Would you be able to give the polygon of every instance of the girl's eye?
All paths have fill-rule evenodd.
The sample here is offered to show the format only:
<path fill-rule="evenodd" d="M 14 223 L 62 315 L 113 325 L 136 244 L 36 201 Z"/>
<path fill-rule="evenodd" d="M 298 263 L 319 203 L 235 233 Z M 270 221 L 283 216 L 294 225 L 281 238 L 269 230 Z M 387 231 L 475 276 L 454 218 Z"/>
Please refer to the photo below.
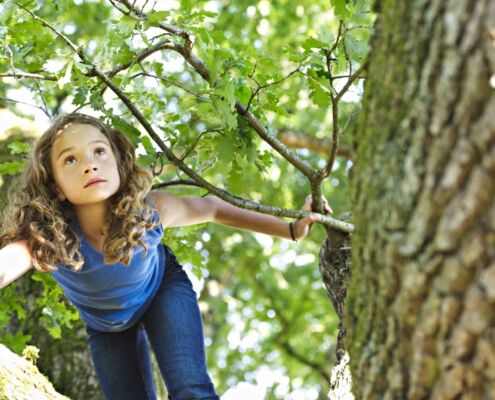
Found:
<path fill-rule="evenodd" d="M 64 164 L 71 164 L 75 161 L 75 157 L 73 156 L 68 156 L 66 159 L 65 157 Z"/>
<path fill-rule="evenodd" d="M 105 154 L 106 152 L 104 148 L 97 148 L 95 151 L 96 154 L 101 155 Z"/>

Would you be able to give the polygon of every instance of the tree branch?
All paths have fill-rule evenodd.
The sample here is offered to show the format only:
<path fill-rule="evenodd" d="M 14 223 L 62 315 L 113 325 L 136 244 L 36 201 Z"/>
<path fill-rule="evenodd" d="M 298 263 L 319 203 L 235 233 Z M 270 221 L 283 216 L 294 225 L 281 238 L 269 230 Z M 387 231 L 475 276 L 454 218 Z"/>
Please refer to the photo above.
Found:
<path fill-rule="evenodd" d="M 6 77 L 25 78 L 30 78 L 42 80 L 57 81 L 57 78 L 53 76 L 24 72 L 14 71 L 16 72 L 8 73 L 0 73 L 0 77 Z"/>
<path fill-rule="evenodd" d="M 332 71 L 331 68 L 331 51 L 325 53 L 325 56 L 328 74 L 330 86 L 330 93 L 332 116 L 332 145 L 328 161 L 325 168 L 321 171 L 320 178 L 322 180 L 329 176 L 332 170 L 333 166 L 336 156 L 339 145 L 339 132 L 338 109 L 338 102 L 335 98 L 334 94 L 333 81 L 331 78 Z M 337 40 L 332 49 L 336 47 L 340 36 L 341 28 L 343 24 L 342 20 L 339 26 L 339 32 Z"/>
<path fill-rule="evenodd" d="M 330 175 L 336 157 L 337 151 L 339 144 L 339 134 L 340 136 L 338 121 L 338 103 L 342 97 L 347 91 L 357 78 L 359 78 L 361 73 L 365 70 L 366 62 L 365 62 L 349 78 L 346 83 L 343 87 L 335 96 L 331 92 L 332 116 L 332 127 L 333 132 L 332 139 L 332 149 L 330 153 L 328 162 L 324 169 L 321 171 L 320 176 L 323 179 Z M 329 71 L 329 78 L 331 82 L 329 59 L 329 54 L 326 55 L 327 61 L 327 67 Z"/>
<path fill-rule="evenodd" d="M 172 186 L 184 185 L 188 186 L 203 187 L 196 183 L 195 181 L 191 180 L 178 179 L 178 180 L 163 182 L 156 184 L 152 186 L 152 189 L 157 189 Z"/>

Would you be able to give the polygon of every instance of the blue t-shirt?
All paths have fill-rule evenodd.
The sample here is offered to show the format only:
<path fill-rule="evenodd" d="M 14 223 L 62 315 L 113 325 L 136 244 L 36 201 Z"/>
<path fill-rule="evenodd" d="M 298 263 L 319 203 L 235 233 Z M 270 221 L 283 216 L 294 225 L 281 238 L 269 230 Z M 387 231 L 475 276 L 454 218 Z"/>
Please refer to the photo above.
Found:
<path fill-rule="evenodd" d="M 163 228 L 161 224 L 145 233 L 143 240 L 147 245 L 147 252 L 145 256 L 143 247 L 139 246 L 135 247 L 128 267 L 121 263 L 111 265 L 105 264 L 103 254 L 93 248 L 85 238 L 75 217 L 73 227 L 81 242 L 80 250 L 84 260 L 84 264 L 78 272 L 64 265 L 57 265 L 58 269 L 50 272 L 61 287 L 66 296 L 78 310 L 81 317 L 86 324 L 99 331 L 112 332 L 122 331 L 132 326 L 142 315 L 158 290 L 163 277 L 165 265 L 165 250 L 161 241 L 163 233 Z M 155 218 L 159 218 L 155 210 Z"/>

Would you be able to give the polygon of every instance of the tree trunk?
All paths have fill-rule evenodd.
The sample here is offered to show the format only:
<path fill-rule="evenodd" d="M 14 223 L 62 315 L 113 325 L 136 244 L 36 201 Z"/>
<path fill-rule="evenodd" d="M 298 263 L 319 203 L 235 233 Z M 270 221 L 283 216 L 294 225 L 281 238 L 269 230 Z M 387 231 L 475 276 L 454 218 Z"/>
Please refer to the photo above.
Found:
<path fill-rule="evenodd" d="M 26 360 L 11 352 L 8 348 L 0 344 L 0 399 L 11 400 L 70 400 L 69 398 L 57 393 L 54 389 L 52 384 L 38 370 L 34 364 L 38 353 L 26 351 Z M 32 358 L 32 361 L 27 360 Z"/>
<path fill-rule="evenodd" d="M 491 0 L 460 0 L 404 1 L 382 0 L 375 5 L 379 14 L 373 41 L 359 131 L 355 139 L 356 163 L 352 172 L 353 221 L 357 227 L 352 239 L 352 276 L 348 289 L 346 316 L 347 334 L 346 344 L 350 354 L 354 393 L 357 399 L 495 399 L 495 90 L 495 48 L 495 3 Z"/>

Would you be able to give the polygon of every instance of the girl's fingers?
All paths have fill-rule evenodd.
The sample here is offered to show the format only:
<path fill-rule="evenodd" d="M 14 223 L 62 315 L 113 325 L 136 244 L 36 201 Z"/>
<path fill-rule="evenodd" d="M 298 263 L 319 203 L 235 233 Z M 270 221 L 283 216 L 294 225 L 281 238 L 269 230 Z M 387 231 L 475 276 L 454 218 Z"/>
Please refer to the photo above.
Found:
<path fill-rule="evenodd" d="M 312 195 L 308 195 L 305 199 L 305 203 L 303 207 L 303 210 L 307 211 L 311 211 L 312 199 Z M 324 197 L 322 197 L 324 207 L 324 211 L 328 213 L 332 214 L 333 212 L 332 208 L 329 205 L 328 200 Z"/>
<path fill-rule="evenodd" d="M 330 213 L 333 213 L 333 211 L 327 202 L 324 205 L 325 212 L 326 211 Z"/>
<path fill-rule="evenodd" d="M 317 214 L 311 214 L 309 217 L 310 223 L 319 222 L 320 220 L 320 216 Z"/>

